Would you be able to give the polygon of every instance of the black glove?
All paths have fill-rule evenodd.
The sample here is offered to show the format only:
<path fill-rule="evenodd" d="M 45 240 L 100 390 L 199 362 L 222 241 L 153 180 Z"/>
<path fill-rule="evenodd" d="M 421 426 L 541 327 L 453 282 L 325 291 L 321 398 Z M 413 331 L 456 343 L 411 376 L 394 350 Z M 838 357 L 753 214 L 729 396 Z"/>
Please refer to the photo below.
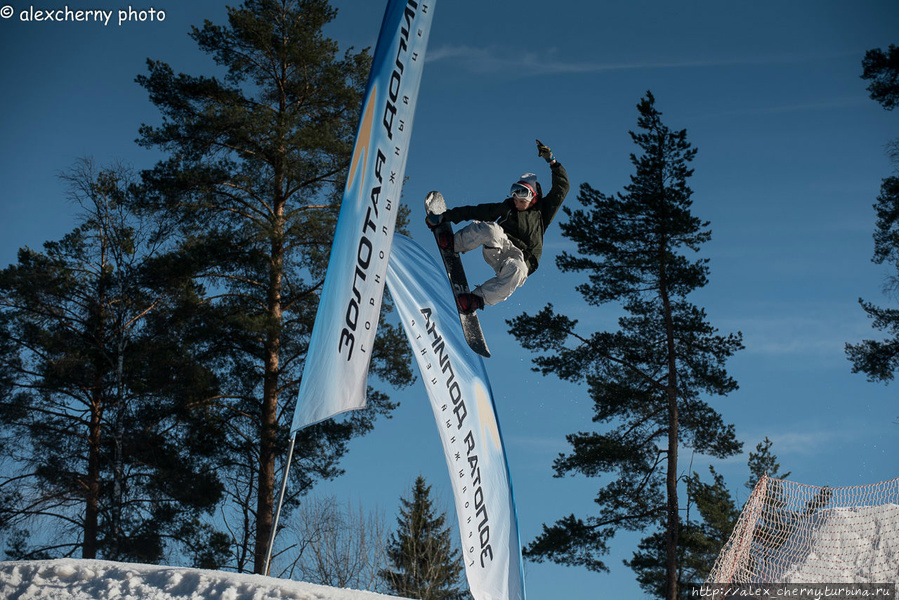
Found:
<path fill-rule="evenodd" d="M 542 157 L 548 163 L 553 162 L 554 158 L 553 154 L 550 148 L 542 143 L 539 139 L 536 140 L 538 152 L 538 156 Z"/>

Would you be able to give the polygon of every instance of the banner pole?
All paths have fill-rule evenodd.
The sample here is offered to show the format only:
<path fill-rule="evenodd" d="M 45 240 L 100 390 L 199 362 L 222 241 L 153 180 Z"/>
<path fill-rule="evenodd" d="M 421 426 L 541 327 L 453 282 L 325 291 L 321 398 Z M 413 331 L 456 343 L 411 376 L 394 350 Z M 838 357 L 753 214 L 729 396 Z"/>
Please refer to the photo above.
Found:
<path fill-rule="evenodd" d="M 293 456 L 296 436 L 296 431 L 291 438 L 289 448 L 287 460 L 284 466 L 284 472 L 279 497 L 268 544 L 266 557 L 263 572 L 266 576 L 270 576 L 270 566 L 274 542 L 278 527 L 279 519 L 282 506 L 286 490 L 289 472 Z"/>

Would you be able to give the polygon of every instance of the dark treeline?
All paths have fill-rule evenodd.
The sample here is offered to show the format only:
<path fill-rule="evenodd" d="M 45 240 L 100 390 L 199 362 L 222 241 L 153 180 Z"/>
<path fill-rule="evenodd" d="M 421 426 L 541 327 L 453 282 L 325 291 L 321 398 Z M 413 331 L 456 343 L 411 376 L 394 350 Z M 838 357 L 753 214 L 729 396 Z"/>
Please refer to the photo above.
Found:
<path fill-rule="evenodd" d="M 221 26 L 207 22 L 190 33 L 200 50 L 215 59 L 222 76 L 187 75 L 152 59 L 137 80 L 163 116 L 160 125 L 139 127 L 139 144 L 163 152 L 162 161 L 142 172 L 82 159 L 63 175 L 79 215 L 71 233 L 36 250 L 25 248 L 0 275 L 0 533 L 7 558 L 30 559 L 72 556 L 261 572 L 273 523 L 275 478 L 286 456 L 288 432 L 321 291 L 371 59 L 367 51 L 343 51 L 322 30 L 337 14 L 326 0 L 245 0 Z M 630 182 L 620 193 L 607 194 L 585 183 L 561 228 L 578 252 L 557 257 L 559 269 L 585 276 L 576 290 L 592 308 L 614 305 L 623 312 L 616 331 L 588 331 L 550 305 L 508 321 L 512 335 L 535 355 L 534 371 L 583 384 L 594 406 L 594 429 L 568 435 L 569 450 L 554 463 L 556 474 L 602 477 L 593 514 L 563 516 L 526 545 L 525 556 L 603 572 L 611 538 L 622 529 L 646 534 L 628 564 L 645 591 L 655 597 L 681 598 L 706 575 L 740 513 L 720 474 L 711 469 L 712 482 L 678 472 L 678 458 L 684 450 L 723 460 L 743 451 L 734 429 L 707 400 L 738 389 L 725 364 L 742 346 L 741 333 L 720 333 L 690 297 L 709 283 L 709 261 L 698 254 L 711 237 L 710 224 L 692 214 L 691 164 L 697 152 L 683 131 L 668 128 L 651 92 L 639 101 Z M 435 598 L 463 597 L 458 562 L 443 515 L 436 512 L 421 477 L 402 506 L 380 575 L 397 594 L 433 589 Z M 298 435 L 285 518 L 317 483 L 337 477 L 350 440 L 367 433 L 395 407 L 384 389 L 370 387 L 367 409 L 304 429 Z M 887 339 L 846 346 L 854 368 L 874 380 L 890 381 L 899 365 L 899 311 L 861 302 Z M 382 319 L 370 369 L 384 388 L 412 383 L 408 345 L 398 329 Z M 876 207 L 875 261 L 899 266 L 897 179 L 885 178 Z M 896 49 L 870 51 L 862 64 L 872 97 L 890 111 L 898 98 Z M 750 456 L 750 486 L 764 474 L 783 478 L 767 438 Z M 887 285 L 895 293 L 899 275 Z"/>
<path fill-rule="evenodd" d="M 261 573 L 272 524 L 275 475 L 284 460 L 289 428 L 326 266 L 370 63 L 368 52 L 343 52 L 321 32 L 337 13 L 325 0 L 250 0 L 228 12 L 228 25 L 193 28 L 191 37 L 220 67 L 222 78 L 179 74 L 169 65 L 151 60 L 137 80 L 163 115 L 161 125 L 140 127 L 139 144 L 161 150 L 165 157 L 154 167 L 137 175 L 120 166 L 99 166 L 85 159 L 64 175 L 80 213 L 75 231 L 39 251 L 26 249 L 0 275 L 2 363 L 0 521 L 9 558 L 71 557 L 175 563 Z M 285 514 L 318 482 L 336 477 L 349 440 L 369 432 L 378 418 L 395 408 L 383 390 L 369 389 L 369 409 L 305 429 L 298 436 Z M 382 321 L 370 369 L 389 387 L 412 382 L 407 345 L 396 328 Z"/>

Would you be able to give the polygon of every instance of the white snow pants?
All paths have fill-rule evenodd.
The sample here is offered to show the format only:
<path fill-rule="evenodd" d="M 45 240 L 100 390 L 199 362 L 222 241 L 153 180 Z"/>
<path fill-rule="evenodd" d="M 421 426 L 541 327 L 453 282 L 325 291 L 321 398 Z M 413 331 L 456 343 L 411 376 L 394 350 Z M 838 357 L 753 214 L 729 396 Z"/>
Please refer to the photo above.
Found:
<path fill-rule="evenodd" d="M 474 221 L 454 234 L 454 251 L 462 253 L 467 252 L 481 246 L 485 261 L 497 275 L 477 287 L 472 292 L 482 297 L 486 305 L 494 305 L 505 300 L 527 280 L 529 269 L 522 251 L 513 245 L 500 226 L 492 222 Z"/>

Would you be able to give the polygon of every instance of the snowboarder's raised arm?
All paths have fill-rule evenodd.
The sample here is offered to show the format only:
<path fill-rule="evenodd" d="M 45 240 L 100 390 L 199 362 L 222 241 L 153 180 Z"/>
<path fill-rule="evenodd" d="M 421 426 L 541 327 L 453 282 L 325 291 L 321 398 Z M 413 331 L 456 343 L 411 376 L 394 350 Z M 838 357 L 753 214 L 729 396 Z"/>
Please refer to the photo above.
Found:
<path fill-rule="evenodd" d="M 552 185 L 550 191 L 541 201 L 538 205 L 543 216 L 544 228 L 549 225 L 558 211 L 570 189 L 570 183 L 566 169 L 556 160 L 550 148 L 546 146 L 537 139 L 538 155 L 546 160 L 551 169 L 552 175 Z"/>

